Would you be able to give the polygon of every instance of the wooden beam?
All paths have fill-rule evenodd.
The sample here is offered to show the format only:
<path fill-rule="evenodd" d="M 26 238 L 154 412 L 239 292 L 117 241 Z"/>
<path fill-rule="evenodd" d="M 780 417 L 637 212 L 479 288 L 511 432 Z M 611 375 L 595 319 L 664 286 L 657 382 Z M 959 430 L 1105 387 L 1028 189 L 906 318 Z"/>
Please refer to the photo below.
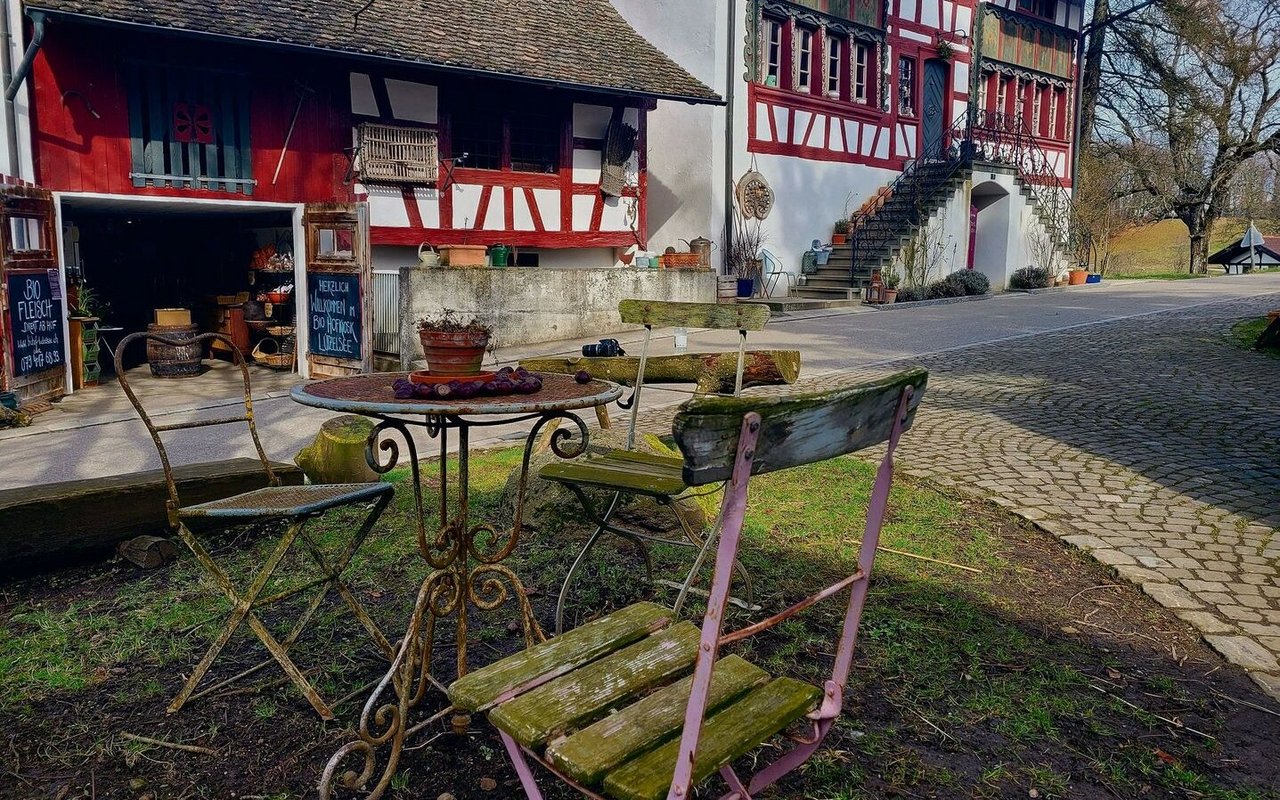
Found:
<path fill-rule="evenodd" d="M 12 574 L 107 553 L 119 542 L 141 534 L 167 530 L 166 502 L 168 495 L 161 469 L 123 475 L 49 484 L 0 491 L 0 574 Z M 173 468 L 180 498 L 189 506 L 220 499 L 267 486 L 264 472 L 258 459 L 243 458 L 217 462 L 185 465 Z M 292 464 L 272 463 L 272 467 L 285 485 L 302 485 L 302 471 Z"/>
<path fill-rule="evenodd" d="M 649 356 L 646 362 L 645 383 L 695 384 L 699 393 L 732 393 L 734 389 L 737 355 L 733 352 L 717 353 L 692 353 L 664 356 Z M 530 371 L 573 375 L 583 370 L 593 377 L 634 387 L 639 367 L 639 357 L 619 356 L 606 358 L 573 357 L 563 358 L 543 358 L 522 360 L 521 365 Z M 743 387 L 791 384 L 798 378 L 800 369 L 800 352 L 792 350 L 752 350 L 745 353 Z"/>

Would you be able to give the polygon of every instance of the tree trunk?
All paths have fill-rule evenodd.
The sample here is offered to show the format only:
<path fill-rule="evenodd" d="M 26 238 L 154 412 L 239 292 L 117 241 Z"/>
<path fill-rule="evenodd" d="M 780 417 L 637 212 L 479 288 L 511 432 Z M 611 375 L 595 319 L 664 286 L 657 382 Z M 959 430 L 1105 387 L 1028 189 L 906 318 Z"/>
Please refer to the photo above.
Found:
<path fill-rule="evenodd" d="M 372 483 L 380 480 L 380 476 L 368 466 L 365 455 L 367 440 L 374 426 L 372 421 L 367 418 L 355 415 L 346 415 L 325 421 L 313 443 L 299 451 L 294 461 L 314 484 L 342 483 Z"/>
<path fill-rule="evenodd" d="M 1084 148 L 1090 140 L 1093 128 L 1103 60 L 1106 26 L 1106 22 L 1111 15 L 1108 0 L 1096 0 L 1091 24 L 1095 26 L 1089 38 L 1082 70 L 1082 80 L 1077 90 L 1081 92 L 1080 133 L 1080 146 Z"/>
<path fill-rule="evenodd" d="M 1218 214 L 1210 208 L 1206 208 L 1206 204 L 1197 204 L 1183 210 L 1180 216 L 1187 228 L 1190 237 L 1189 270 L 1190 274 L 1207 274 L 1207 261 L 1209 253 L 1209 238 Z"/>
<path fill-rule="evenodd" d="M 734 390 L 737 358 L 737 352 L 691 353 L 680 355 L 649 356 L 646 363 L 645 382 L 662 383 L 694 383 L 701 393 L 719 392 L 728 394 Z M 634 386 L 639 366 L 639 358 L 631 356 L 602 358 L 581 357 L 526 359 L 520 365 L 533 372 L 573 374 L 580 370 L 587 371 L 592 377 Z M 800 355 L 798 351 L 783 350 L 751 351 L 744 353 L 743 387 L 788 384 L 794 383 L 800 372 Z"/>

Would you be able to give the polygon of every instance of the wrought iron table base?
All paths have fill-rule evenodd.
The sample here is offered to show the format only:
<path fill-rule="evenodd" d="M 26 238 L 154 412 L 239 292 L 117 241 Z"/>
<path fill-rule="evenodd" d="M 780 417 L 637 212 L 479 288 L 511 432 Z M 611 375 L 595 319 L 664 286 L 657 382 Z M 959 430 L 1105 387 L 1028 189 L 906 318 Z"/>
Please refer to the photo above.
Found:
<path fill-rule="evenodd" d="M 408 451 L 414 492 L 418 552 L 432 570 L 422 581 L 404 638 L 398 644 L 392 663 L 366 702 L 359 719 L 359 737 L 337 750 L 326 765 L 319 786 L 321 800 L 332 798 L 335 781 L 346 790 L 358 790 L 368 785 L 378 772 L 378 751 L 387 750 L 387 760 L 366 800 L 380 799 L 397 771 L 406 740 L 451 712 L 450 707 L 410 725 L 410 714 L 425 698 L 430 687 L 444 692 L 446 687 L 430 675 L 437 619 L 456 617 L 456 675 L 467 673 L 467 605 L 483 610 L 496 610 L 514 596 L 519 605 L 526 646 L 545 640 L 523 585 L 516 573 L 502 563 L 515 550 L 521 535 L 530 458 L 540 432 L 548 423 L 568 420 L 577 427 L 577 438 L 572 429 L 555 429 L 550 447 L 560 458 L 572 458 L 586 452 L 589 431 L 580 417 L 565 410 L 483 421 L 452 415 L 428 415 L 421 421 L 371 414 L 381 420 L 368 437 L 366 460 L 379 473 L 387 473 L 399 463 L 401 445 L 384 434 L 390 431 L 400 435 Z M 520 471 L 516 509 L 510 530 L 500 531 L 487 522 L 472 524 L 469 514 L 469 429 L 522 422 L 537 419 L 526 439 Z M 440 440 L 439 528 L 429 539 L 418 454 L 409 426 L 425 427 L 429 436 Z M 448 430 L 458 430 L 458 470 L 455 509 L 449 514 Z M 349 756 L 363 756 L 363 768 L 338 774 L 338 769 Z M 389 687 L 395 698 L 383 698 Z"/>

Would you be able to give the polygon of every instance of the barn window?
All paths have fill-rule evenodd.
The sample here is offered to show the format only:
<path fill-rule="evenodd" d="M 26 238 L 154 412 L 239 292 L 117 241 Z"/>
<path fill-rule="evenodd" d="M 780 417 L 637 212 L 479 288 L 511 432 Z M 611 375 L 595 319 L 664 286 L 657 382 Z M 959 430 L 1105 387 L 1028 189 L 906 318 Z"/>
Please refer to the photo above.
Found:
<path fill-rule="evenodd" d="M 212 190 L 252 194 L 256 182 L 252 177 L 248 87 L 243 76 L 222 71 L 188 69 L 147 63 L 125 63 L 123 73 L 128 99 L 132 158 L 130 176 L 135 187 L 155 186 Z"/>
<path fill-rule="evenodd" d="M 568 120 L 568 110 L 565 104 L 553 101 L 544 96 L 527 97 L 495 89 L 491 92 L 476 90 L 454 93 L 449 109 L 451 157 L 456 158 L 466 155 L 460 165 L 471 168 L 522 172 L 553 173 L 559 170 L 561 137 Z"/>

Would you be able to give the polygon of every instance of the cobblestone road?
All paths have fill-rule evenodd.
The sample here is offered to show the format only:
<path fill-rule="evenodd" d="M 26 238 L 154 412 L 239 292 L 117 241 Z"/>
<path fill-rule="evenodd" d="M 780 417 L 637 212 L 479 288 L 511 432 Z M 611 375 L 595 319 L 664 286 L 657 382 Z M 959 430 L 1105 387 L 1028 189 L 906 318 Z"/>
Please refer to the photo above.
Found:
<path fill-rule="evenodd" d="M 1279 295 L 1227 302 L 976 346 L 844 374 L 840 380 L 854 380 L 907 364 L 922 364 L 931 370 L 929 389 L 912 433 L 903 440 L 899 465 L 909 473 L 983 494 L 1088 552 L 1203 632 L 1206 640 L 1227 659 L 1246 668 L 1263 688 L 1280 701 L 1280 398 L 1280 361 L 1236 346 L 1225 336 L 1234 322 L 1280 305 Z M 670 411 L 646 419 L 648 429 L 669 431 Z M 830 377 L 810 377 L 795 388 L 811 389 L 833 385 Z"/>

